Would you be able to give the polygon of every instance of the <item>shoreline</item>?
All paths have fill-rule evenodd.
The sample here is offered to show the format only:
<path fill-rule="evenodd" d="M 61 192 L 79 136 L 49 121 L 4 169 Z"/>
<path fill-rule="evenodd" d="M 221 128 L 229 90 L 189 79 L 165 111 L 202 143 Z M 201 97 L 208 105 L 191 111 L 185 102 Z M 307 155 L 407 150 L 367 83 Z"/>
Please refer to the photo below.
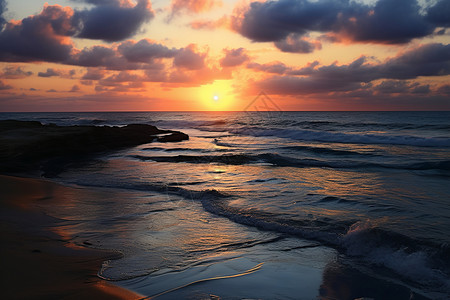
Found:
<path fill-rule="evenodd" d="M 34 178 L 16 177 L 8 175 L 0 175 L 0 189 L 2 190 L 0 219 L 2 239 L 5 246 L 0 248 L 0 255 L 4 258 L 1 263 L 2 281 L 2 296 L 9 299 L 139 299 L 143 296 L 110 283 L 96 276 L 105 260 L 121 258 L 121 253 L 112 251 L 92 249 L 73 244 L 65 237 L 52 231 L 51 227 L 57 227 L 61 220 L 48 216 L 34 206 L 38 201 L 60 201 L 57 194 L 68 188 L 55 183 Z"/>

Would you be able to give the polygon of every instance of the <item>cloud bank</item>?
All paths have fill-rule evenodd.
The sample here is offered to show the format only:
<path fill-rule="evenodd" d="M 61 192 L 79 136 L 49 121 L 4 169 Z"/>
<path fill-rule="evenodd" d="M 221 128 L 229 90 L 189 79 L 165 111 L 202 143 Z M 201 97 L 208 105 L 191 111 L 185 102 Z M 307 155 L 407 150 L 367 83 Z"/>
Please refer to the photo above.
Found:
<path fill-rule="evenodd" d="M 439 27 L 450 27 L 450 5 L 448 0 L 437 1 L 433 6 L 426 7 L 424 13 L 416 0 L 379 0 L 373 6 L 349 0 L 319 0 L 315 1 L 299 0 L 280 0 L 278 1 L 252 2 L 246 6 L 238 6 L 230 18 L 231 28 L 243 36 L 254 42 L 274 42 L 276 47 L 282 51 L 287 52 L 309 53 L 321 47 L 319 41 L 308 41 L 308 35 L 313 32 L 320 33 L 329 41 L 342 42 L 397 44 L 407 43 L 414 39 L 431 35 Z M 197 28 L 203 28 L 215 24 L 204 22 L 195 24 Z"/>

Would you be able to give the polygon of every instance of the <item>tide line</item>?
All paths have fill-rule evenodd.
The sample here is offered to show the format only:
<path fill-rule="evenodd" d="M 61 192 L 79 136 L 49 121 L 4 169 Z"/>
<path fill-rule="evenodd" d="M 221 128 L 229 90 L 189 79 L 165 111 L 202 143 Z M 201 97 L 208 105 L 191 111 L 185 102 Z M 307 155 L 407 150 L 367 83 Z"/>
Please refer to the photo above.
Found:
<path fill-rule="evenodd" d="M 190 286 L 195 284 L 214 280 L 225 279 L 233 278 L 247 275 L 252 273 L 255 272 L 261 268 L 264 263 L 260 263 L 255 266 L 241 273 L 231 275 L 214 277 L 197 280 L 178 287 L 173 288 L 152 296 L 148 296 L 143 298 L 138 299 L 140 300 L 145 300 L 154 299 L 165 294 Z"/>

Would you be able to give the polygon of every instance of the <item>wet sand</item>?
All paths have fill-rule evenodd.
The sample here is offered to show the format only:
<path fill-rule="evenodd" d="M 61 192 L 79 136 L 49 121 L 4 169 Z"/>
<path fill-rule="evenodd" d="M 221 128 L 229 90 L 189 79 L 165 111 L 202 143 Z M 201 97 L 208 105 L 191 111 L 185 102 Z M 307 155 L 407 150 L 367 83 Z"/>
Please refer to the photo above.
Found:
<path fill-rule="evenodd" d="M 83 247 L 83 241 L 70 236 L 67 229 L 71 221 L 55 218 L 45 214 L 43 207 L 76 205 L 75 198 L 88 196 L 90 192 L 95 192 L 95 198 L 101 206 L 102 197 L 111 197 L 110 194 L 92 189 L 66 187 L 49 181 L 0 175 L 0 230 L 2 235 L 1 260 L 1 299 L 154 299 L 219 299 L 251 298 L 255 299 L 284 299 L 288 298 L 305 299 L 338 299 L 351 300 L 365 297 L 369 299 L 428 299 L 401 285 L 362 273 L 349 265 L 341 263 L 337 252 L 333 249 L 293 237 L 286 237 L 268 247 L 264 244 L 246 248 L 225 251 L 214 257 L 205 257 L 188 268 L 175 271 L 165 270 L 150 275 L 117 282 L 121 288 L 99 278 L 97 274 L 105 260 L 121 258 L 121 253 Z M 195 227 L 202 232 L 200 219 L 209 221 L 207 226 L 211 229 L 225 227 L 221 218 L 211 217 L 206 211 L 186 210 L 185 221 L 199 222 Z M 159 223 L 178 217 L 175 210 L 161 216 L 153 215 L 154 222 Z M 178 229 L 172 231 L 186 233 L 187 224 L 178 219 Z M 134 199 L 128 195 L 120 195 L 121 199 Z M 152 252 L 153 257 L 164 254 Z"/>
<path fill-rule="evenodd" d="M 121 253 L 90 249 L 71 243 L 67 238 L 53 232 L 49 228 L 56 227 L 61 220 L 51 217 L 36 209 L 35 204 L 41 201 L 50 201 L 56 204 L 58 200 L 58 195 L 65 187 L 49 182 L 41 180 L 6 176 L 0 175 L 0 228 L 2 239 L 2 244 L 0 248 L 1 266 L 1 298 L 6 299 L 138 299 L 142 296 L 111 284 L 100 279 L 97 275 L 103 261 L 121 257 Z"/>

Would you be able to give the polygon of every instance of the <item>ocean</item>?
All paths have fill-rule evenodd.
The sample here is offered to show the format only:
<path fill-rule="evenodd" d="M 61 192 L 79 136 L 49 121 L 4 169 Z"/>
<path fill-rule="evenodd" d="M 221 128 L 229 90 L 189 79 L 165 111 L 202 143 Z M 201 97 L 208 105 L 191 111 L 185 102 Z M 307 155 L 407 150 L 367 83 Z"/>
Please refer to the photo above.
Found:
<path fill-rule="evenodd" d="M 195 299 L 239 299 L 243 298 L 278 299 L 333 299 L 331 277 L 371 278 L 353 289 L 367 289 L 369 296 L 381 292 L 386 282 L 393 286 L 387 299 L 402 299 L 394 292 L 402 288 L 419 297 L 448 300 L 450 293 L 450 112 L 301 112 L 262 111 L 258 112 L 148 112 L 48 113 L 0 113 L 0 119 L 32 120 L 60 125 L 123 125 L 135 123 L 151 124 L 163 129 L 179 130 L 190 135 L 190 140 L 176 143 L 152 143 L 99 155 L 90 161 L 75 162 L 55 172 L 43 169 L 42 176 L 79 190 L 83 197 L 66 194 L 67 204 L 59 207 L 42 204 L 47 212 L 64 220 L 63 226 L 75 242 L 96 248 L 115 249 L 125 254 L 122 259 L 106 262 L 98 275 L 147 296 L 159 295 L 158 299 L 190 298 Z M 249 281 L 241 288 L 237 277 L 253 276 L 265 268 L 273 273 L 262 287 L 261 280 Z M 223 288 L 228 283 L 234 281 L 232 288 Z M 301 272 L 303 280 L 295 280 Z M 381 286 L 380 291 L 370 290 Z"/>

